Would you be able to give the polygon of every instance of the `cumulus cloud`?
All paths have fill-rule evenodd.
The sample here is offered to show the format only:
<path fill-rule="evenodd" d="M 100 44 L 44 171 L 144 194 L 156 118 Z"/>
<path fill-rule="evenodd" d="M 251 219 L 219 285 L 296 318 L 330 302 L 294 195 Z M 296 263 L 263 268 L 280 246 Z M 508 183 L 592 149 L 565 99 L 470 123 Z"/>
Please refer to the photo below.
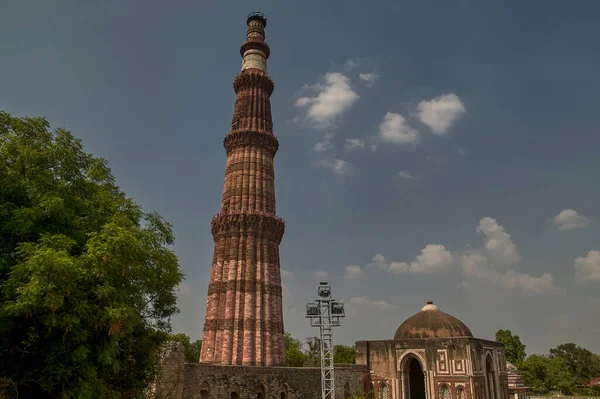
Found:
<path fill-rule="evenodd" d="M 322 160 L 315 162 L 315 166 L 330 169 L 336 175 L 340 176 L 347 175 L 351 175 L 353 171 L 351 164 L 346 161 L 339 159 L 332 159 L 330 160 Z"/>
<path fill-rule="evenodd" d="M 442 245 L 428 244 L 421 250 L 421 254 L 416 257 L 412 263 L 389 261 L 381 254 L 377 254 L 373 257 L 371 262 L 367 267 L 374 267 L 396 274 L 408 272 L 417 273 L 432 273 L 442 271 L 447 269 L 454 264 L 454 255 Z"/>
<path fill-rule="evenodd" d="M 576 211 L 572 209 L 564 209 L 557 215 L 553 219 L 553 223 L 557 226 L 558 230 L 565 231 L 578 229 L 588 227 L 590 220 Z"/>
<path fill-rule="evenodd" d="M 374 72 L 369 72 L 371 73 L 361 73 L 359 74 L 359 78 L 368 86 L 372 86 L 378 78 L 378 74 Z"/>
<path fill-rule="evenodd" d="M 520 260 L 516 245 L 512 241 L 510 234 L 491 217 L 485 217 L 480 220 L 476 230 L 482 235 L 484 243 L 483 248 L 473 248 L 453 253 L 443 245 L 435 244 L 429 244 L 425 246 L 412 262 L 398 262 L 390 261 L 381 253 L 375 254 L 367 267 L 374 268 L 394 274 L 409 273 L 429 274 L 449 270 L 458 263 L 464 279 L 460 286 L 464 288 L 469 286 L 474 282 L 480 283 L 485 282 L 529 293 L 537 294 L 556 291 L 552 274 L 544 273 L 538 277 L 525 273 L 519 273 L 513 268 Z M 600 251 L 591 251 L 587 258 L 577 258 L 575 262 L 576 271 L 585 281 L 596 280 L 600 281 Z"/>
<path fill-rule="evenodd" d="M 319 279 L 328 277 L 328 272 L 323 270 L 320 270 L 315 273 L 315 274 L 318 279 L 319 277 Z"/>
<path fill-rule="evenodd" d="M 490 217 L 483 217 L 480 221 L 476 229 L 476 231 L 482 235 L 485 243 L 485 249 L 496 264 L 510 265 L 519 262 L 520 257 L 517 251 L 517 246 L 513 242 L 510 235 L 505 230 L 502 226 L 498 225 L 497 221 Z"/>
<path fill-rule="evenodd" d="M 351 297 L 349 302 L 354 305 L 367 306 L 373 307 L 382 310 L 393 309 L 397 307 L 383 300 L 375 300 L 365 296 L 361 296 L 359 297 Z"/>
<path fill-rule="evenodd" d="M 415 176 L 411 175 L 408 171 L 398 171 L 395 176 L 399 178 L 411 180 L 418 180 Z"/>
<path fill-rule="evenodd" d="M 287 270 L 281 269 L 281 277 L 284 278 L 291 279 L 293 278 L 293 274 L 289 271 Z"/>
<path fill-rule="evenodd" d="M 323 152 L 331 150 L 333 147 L 333 139 L 335 135 L 333 132 L 329 132 L 325 134 L 322 140 L 323 141 L 318 142 L 314 145 L 313 150 L 317 152 Z"/>
<path fill-rule="evenodd" d="M 382 141 L 398 144 L 405 144 L 416 143 L 418 136 L 418 132 L 407 124 L 405 118 L 401 115 L 397 113 L 387 112 L 379 126 L 379 136 Z"/>
<path fill-rule="evenodd" d="M 534 277 L 528 274 L 518 274 L 518 281 L 520 286 L 523 291 L 538 294 L 546 292 L 553 291 L 556 289 L 554 285 L 553 278 L 549 273 L 544 273 L 539 277 Z"/>
<path fill-rule="evenodd" d="M 513 269 L 506 269 L 516 265 L 520 260 L 516 245 L 512 240 L 510 234 L 491 217 L 485 217 L 480 220 L 476 230 L 482 235 L 484 242 L 484 248 L 464 251 L 459 255 L 459 260 L 464 276 L 475 280 L 498 284 L 511 289 L 519 289 L 524 292 L 538 294 L 557 290 L 552 275 L 545 273 L 538 277 L 525 273 L 518 273 Z"/>
<path fill-rule="evenodd" d="M 575 278 L 576 282 L 581 283 L 600 282 L 600 251 L 596 250 L 592 250 L 584 257 L 577 257 L 574 262 L 575 274 Z"/>
<path fill-rule="evenodd" d="M 417 273 L 432 273 L 445 270 L 451 266 L 454 262 L 454 257 L 451 252 L 446 249 L 443 245 L 428 244 L 422 250 L 421 255 L 417 256 L 415 260 L 410 264 L 409 271 Z"/>
<path fill-rule="evenodd" d="M 345 268 L 345 271 L 344 278 L 348 280 L 356 280 L 362 278 L 364 275 L 364 271 L 360 266 L 356 265 L 350 265 Z"/>
<path fill-rule="evenodd" d="M 539 278 L 526 273 L 518 273 L 513 270 L 508 270 L 503 272 L 496 269 L 488 256 L 475 253 L 463 253 L 460 257 L 460 262 L 464 276 L 468 278 L 495 284 L 498 284 L 511 289 L 520 289 L 524 292 L 538 294 L 546 292 L 551 292 L 557 289 L 554 284 L 553 277 L 548 273 L 543 273 Z"/>
<path fill-rule="evenodd" d="M 452 125 L 462 114 L 466 113 L 466 107 L 459 97 L 453 93 L 441 95 L 430 100 L 422 101 L 417 107 L 417 114 L 420 120 L 425 124 L 430 127 L 434 134 L 442 136 L 446 134 Z"/>
<path fill-rule="evenodd" d="M 349 69 L 353 69 L 357 68 L 360 64 L 360 60 L 356 58 L 352 59 L 348 59 L 345 63 L 345 67 Z"/>
<path fill-rule="evenodd" d="M 316 94 L 312 96 L 306 96 L 298 98 L 295 105 L 300 108 L 306 108 L 306 117 L 318 127 L 323 128 L 331 125 L 334 119 L 340 115 L 349 108 L 352 104 L 358 100 L 359 96 L 351 87 L 349 78 L 340 73 L 327 73 L 324 78 L 324 83 L 311 86 L 305 86 L 305 89 L 316 91 Z"/>
<path fill-rule="evenodd" d="M 365 148 L 366 144 L 364 140 L 357 138 L 350 138 L 345 140 L 345 148 L 348 150 L 352 150 L 361 149 Z"/>

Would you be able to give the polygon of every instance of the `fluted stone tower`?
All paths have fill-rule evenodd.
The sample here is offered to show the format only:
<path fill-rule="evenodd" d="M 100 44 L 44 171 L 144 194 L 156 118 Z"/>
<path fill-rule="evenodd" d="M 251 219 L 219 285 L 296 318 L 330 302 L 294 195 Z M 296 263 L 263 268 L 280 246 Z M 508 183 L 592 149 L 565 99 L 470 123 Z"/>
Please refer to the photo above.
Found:
<path fill-rule="evenodd" d="M 241 72 L 233 81 L 236 99 L 231 129 L 224 138 L 224 146 L 228 155 L 221 211 L 213 218 L 211 226 L 215 245 L 211 276 L 209 285 L 200 362 L 260 366 L 277 366 L 285 364 L 283 339 L 282 296 L 280 272 L 279 247 L 284 231 L 284 222 L 276 216 L 273 160 L 279 144 L 273 133 L 270 100 L 275 85 L 267 73 L 266 61 L 271 53 L 265 41 L 266 18 L 261 12 L 250 13 L 247 19 L 248 31 L 240 50 L 243 59 Z"/>

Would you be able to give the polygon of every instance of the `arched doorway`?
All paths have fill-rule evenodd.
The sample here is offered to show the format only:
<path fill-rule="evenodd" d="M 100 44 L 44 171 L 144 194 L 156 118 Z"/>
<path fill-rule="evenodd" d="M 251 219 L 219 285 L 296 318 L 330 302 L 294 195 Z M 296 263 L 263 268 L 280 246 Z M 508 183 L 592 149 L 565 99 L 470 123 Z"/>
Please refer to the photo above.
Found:
<path fill-rule="evenodd" d="M 403 363 L 402 371 L 404 382 L 404 390 L 403 399 L 427 399 L 425 387 L 425 377 L 422 365 L 418 359 L 414 356 L 408 356 Z"/>
<path fill-rule="evenodd" d="M 488 355 L 486 358 L 486 366 L 485 370 L 486 376 L 486 384 L 488 392 L 489 399 L 496 399 L 495 382 L 495 373 L 491 356 Z"/>
<path fill-rule="evenodd" d="M 201 384 L 200 389 L 200 399 L 209 399 L 209 391 L 210 391 L 208 383 L 205 381 Z"/>
<path fill-rule="evenodd" d="M 230 399 L 240 399 L 240 389 L 238 384 L 236 383 L 234 383 L 231 388 Z"/>
<path fill-rule="evenodd" d="M 265 399 L 266 397 L 266 390 L 264 386 L 264 385 L 261 384 L 259 387 L 259 388 L 256 395 L 256 399 Z"/>

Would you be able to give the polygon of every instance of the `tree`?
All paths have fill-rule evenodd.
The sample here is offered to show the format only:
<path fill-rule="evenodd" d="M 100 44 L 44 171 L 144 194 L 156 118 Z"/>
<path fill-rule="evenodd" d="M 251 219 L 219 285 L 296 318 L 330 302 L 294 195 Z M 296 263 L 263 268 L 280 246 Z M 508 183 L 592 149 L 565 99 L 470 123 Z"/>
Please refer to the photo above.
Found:
<path fill-rule="evenodd" d="M 307 349 L 305 352 L 305 358 L 304 367 L 320 367 L 321 357 L 320 347 L 321 345 L 321 341 L 319 337 L 306 337 L 305 342 Z"/>
<path fill-rule="evenodd" d="M 355 364 L 355 348 L 352 346 L 338 345 L 334 345 L 334 363 L 339 364 Z"/>
<path fill-rule="evenodd" d="M 513 335 L 510 330 L 498 330 L 495 336 L 495 340 L 504 344 L 505 346 L 506 359 L 513 364 L 518 367 L 525 360 L 526 356 L 525 350 L 526 346 L 522 343 L 518 335 Z"/>
<path fill-rule="evenodd" d="M 135 398 L 152 380 L 157 349 L 167 338 L 170 316 L 176 313 L 176 288 L 182 278 L 177 259 L 171 248 L 174 239 L 171 227 L 159 214 L 145 212 L 118 188 L 106 161 L 83 152 L 82 142 L 63 129 L 51 131 L 45 118 L 16 118 L 0 110 L 0 270 L 0 376 L 13 381 L 19 388 L 19 397 L 51 398 Z"/>
<path fill-rule="evenodd" d="M 542 355 L 530 355 L 521 364 L 519 371 L 526 384 L 533 392 L 540 393 L 546 393 L 552 390 L 558 390 L 564 393 L 570 393 L 575 386 L 575 381 L 566 364 L 562 358 L 552 358 Z"/>
<path fill-rule="evenodd" d="M 185 362 L 190 363 L 198 363 L 199 361 L 201 347 L 202 341 L 198 340 L 191 342 L 190 337 L 182 333 L 177 334 L 169 335 L 169 340 L 181 343 L 184 346 Z"/>
<path fill-rule="evenodd" d="M 302 345 L 300 341 L 292 337 L 290 333 L 286 332 L 284 336 L 284 346 L 285 350 L 286 366 L 291 367 L 302 367 L 306 361 L 306 357 L 302 350 Z"/>
<path fill-rule="evenodd" d="M 550 349 L 549 353 L 551 358 L 559 358 L 563 359 L 569 371 L 574 378 L 577 384 L 584 384 L 589 382 L 592 378 L 598 376 L 594 374 L 599 371 L 598 363 L 594 361 L 594 355 L 592 352 L 573 343 L 561 344 L 555 348 Z"/>

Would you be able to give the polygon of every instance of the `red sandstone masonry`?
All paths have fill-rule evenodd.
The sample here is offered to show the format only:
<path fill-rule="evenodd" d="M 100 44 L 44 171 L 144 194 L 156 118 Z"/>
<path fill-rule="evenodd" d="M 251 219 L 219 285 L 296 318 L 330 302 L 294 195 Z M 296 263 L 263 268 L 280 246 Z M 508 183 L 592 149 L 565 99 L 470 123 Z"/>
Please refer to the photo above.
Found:
<path fill-rule="evenodd" d="M 283 221 L 276 216 L 273 159 L 278 148 L 278 142 L 273 134 L 270 97 L 274 89 L 273 81 L 263 70 L 252 67 L 242 71 L 233 81 L 236 98 L 231 131 L 225 136 L 224 145 L 228 156 L 225 174 L 221 211 L 212 219 L 212 229 L 215 245 L 211 277 L 207 298 L 206 313 L 200 362 L 207 363 L 259 366 L 275 366 L 284 365 L 282 301 L 279 256 L 279 246 L 284 230 Z M 264 40 L 264 27 L 260 21 L 254 20 L 249 25 L 247 37 L 241 48 L 242 56 L 247 49 L 257 49 L 264 52 L 267 59 L 270 51 Z"/>

